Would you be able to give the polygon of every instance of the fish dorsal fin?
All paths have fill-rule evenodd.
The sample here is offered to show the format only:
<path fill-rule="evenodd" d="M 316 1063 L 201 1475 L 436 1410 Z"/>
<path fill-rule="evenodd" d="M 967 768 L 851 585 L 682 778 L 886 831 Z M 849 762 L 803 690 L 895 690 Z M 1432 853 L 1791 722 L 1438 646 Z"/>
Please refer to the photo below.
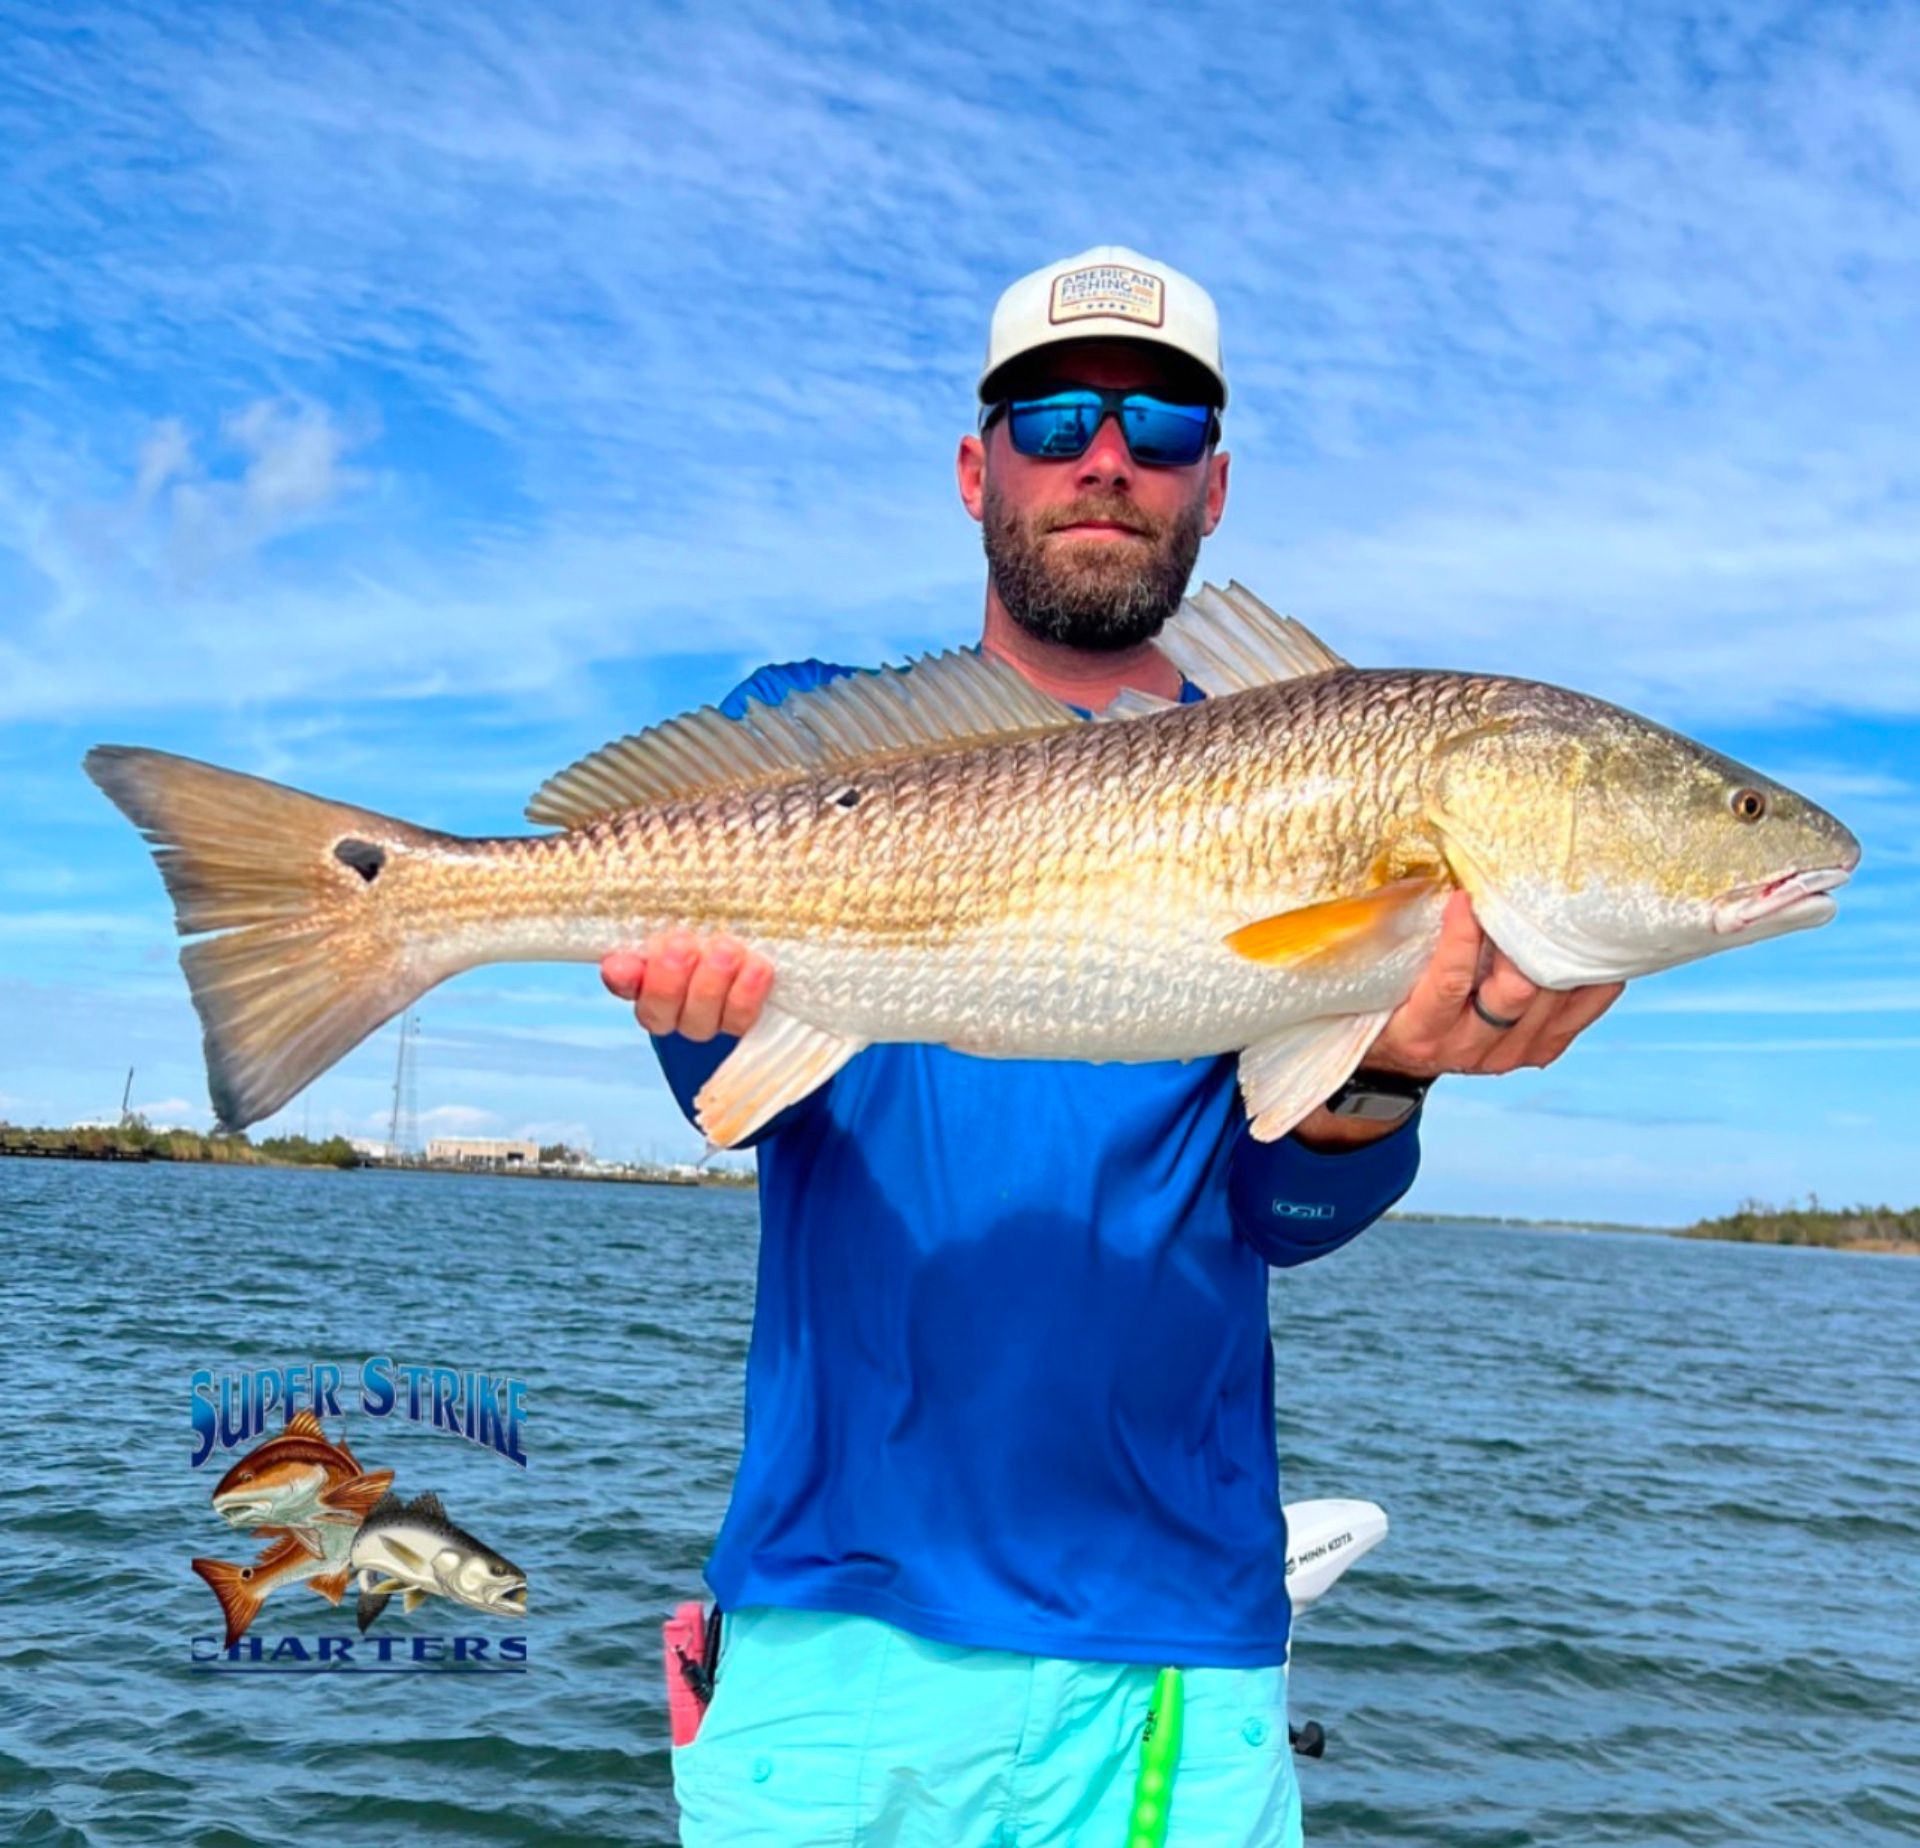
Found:
<path fill-rule="evenodd" d="M 288 1419 L 283 1435 L 293 1435 L 326 1441 L 324 1429 L 315 1413 L 310 1409 L 303 1409 Z"/>
<path fill-rule="evenodd" d="M 407 1512 L 407 1505 L 398 1493 L 389 1488 L 374 1506 L 367 1517 L 367 1523 L 392 1521 Z"/>
<path fill-rule="evenodd" d="M 1097 720 L 1104 722 L 1127 720 L 1151 716 L 1179 705 L 1179 701 L 1126 686 L 1103 708 L 1094 714 Z"/>
<path fill-rule="evenodd" d="M 536 823 L 575 828 L 626 810 L 761 783 L 773 783 L 910 752 L 1068 727 L 1080 722 L 1070 706 L 1032 688 L 1009 663 L 983 652 L 963 648 L 890 669 L 864 670 L 788 696 L 777 707 L 752 700 L 738 722 L 709 707 L 609 744 L 552 778 L 537 791 L 525 813 Z"/>
<path fill-rule="evenodd" d="M 424 1491 L 416 1496 L 408 1508 L 408 1513 L 445 1523 L 448 1518 L 436 1492 Z"/>
<path fill-rule="evenodd" d="M 1183 602 L 1156 642 L 1160 651 L 1193 683 L 1213 697 L 1346 666 L 1347 662 L 1297 620 L 1280 615 L 1235 581 L 1223 591 L 1209 584 Z"/>

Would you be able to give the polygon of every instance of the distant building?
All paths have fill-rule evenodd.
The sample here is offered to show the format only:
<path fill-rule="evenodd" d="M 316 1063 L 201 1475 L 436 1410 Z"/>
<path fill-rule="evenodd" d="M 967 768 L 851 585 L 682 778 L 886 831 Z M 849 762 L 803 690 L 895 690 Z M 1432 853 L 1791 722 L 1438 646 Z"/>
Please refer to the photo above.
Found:
<path fill-rule="evenodd" d="M 483 1168 L 536 1167 L 539 1160 L 539 1144 L 531 1140 L 483 1138 L 449 1138 L 433 1138 L 427 1143 L 426 1158 L 431 1163 Z"/>
<path fill-rule="evenodd" d="M 349 1139 L 350 1147 L 366 1162 L 387 1162 L 390 1158 L 390 1144 L 384 1140 L 355 1137 Z"/>

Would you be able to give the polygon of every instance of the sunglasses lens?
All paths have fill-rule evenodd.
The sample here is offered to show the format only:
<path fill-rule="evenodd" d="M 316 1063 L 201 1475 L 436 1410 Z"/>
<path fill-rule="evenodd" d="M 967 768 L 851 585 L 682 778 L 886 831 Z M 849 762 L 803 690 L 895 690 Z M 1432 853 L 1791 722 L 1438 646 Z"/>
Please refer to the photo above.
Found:
<path fill-rule="evenodd" d="M 1016 452 L 1037 458 L 1070 459 L 1082 456 L 1092 440 L 1104 410 L 1097 393 L 1068 391 L 1037 400 L 1013 401 L 1009 407 L 1009 433 Z"/>
<path fill-rule="evenodd" d="M 1122 414 L 1129 447 L 1135 461 L 1146 465 L 1187 466 L 1200 459 L 1205 450 L 1213 413 L 1208 407 L 1176 404 L 1136 394 L 1125 399 Z"/>
<path fill-rule="evenodd" d="M 1043 459 L 1075 459 L 1085 453 L 1109 409 L 1118 409 L 1131 455 L 1137 463 L 1152 466 L 1188 466 L 1203 457 L 1212 428 L 1213 413 L 1208 406 L 1171 403 L 1140 393 L 1103 393 L 1092 390 L 1064 390 L 1039 399 L 1011 401 L 1007 408 L 1009 436 L 1016 452 Z"/>

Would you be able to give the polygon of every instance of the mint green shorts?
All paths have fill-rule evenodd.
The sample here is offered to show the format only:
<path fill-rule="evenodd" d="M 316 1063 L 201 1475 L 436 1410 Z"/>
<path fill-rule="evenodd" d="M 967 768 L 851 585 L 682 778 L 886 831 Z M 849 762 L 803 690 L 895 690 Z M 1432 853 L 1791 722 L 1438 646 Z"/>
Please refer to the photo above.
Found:
<path fill-rule="evenodd" d="M 1097 1848 L 1124 1848 L 1144 1723 L 1157 1667 L 1059 1660 L 939 1644 L 866 1617 L 749 1606 L 726 1616 L 715 1695 L 695 1741 L 674 1751 L 674 1778 L 685 1848 Z M 1167 1848 L 1296 1848 L 1301 1840 L 1300 1803 L 1287 1732 L 1285 1668 L 1186 1670 L 1182 1750 L 1173 1786 Z"/>

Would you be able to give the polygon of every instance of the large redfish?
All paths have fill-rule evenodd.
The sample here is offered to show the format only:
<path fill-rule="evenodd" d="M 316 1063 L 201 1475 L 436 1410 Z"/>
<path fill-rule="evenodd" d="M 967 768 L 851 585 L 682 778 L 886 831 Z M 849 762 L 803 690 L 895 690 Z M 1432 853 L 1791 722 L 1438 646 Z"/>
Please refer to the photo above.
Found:
<path fill-rule="evenodd" d="M 1126 693 L 1101 723 L 1085 723 L 997 659 L 971 650 L 848 678 L 731 722 L 709 708 L 606 747 L 546 784 L 528 814 L 563 831 L 540 837 L 462 839 L 159 752 L 102 746 L 86 768 L 152 842 L 189 944 L 181 957 L 203 1025 L 213 1107 L 228 1128 L 265 1117 L 425 990 L 466 968 L 506 960 L 590 960 L 672 925 L 728 931 L 771 956 L 777 974 L 768 1007 L 699 1097 L 700 1122 L 715 1143 L 734 1144 L 874 1041 L 929 1041 L 988 1056 L 1140 1061 L 1236 1053 L 1255 1136 L 1283 1135 L 1348 1076 L 1433 951 L 1447 894 L 1464 886 L 1488 932 L 1533 981 L 1553 989 L 1626 978 L 1827 920 L 1860 852 L 1847 828 L 1803 797 L 1690 740 L 1599 700 L 1529 681 L 1452 672 L 1356 669 L 1237 587 L 1200 592 L 1167 627 L 1161 647 L 1210 698 L 1183 706 Z"/>

